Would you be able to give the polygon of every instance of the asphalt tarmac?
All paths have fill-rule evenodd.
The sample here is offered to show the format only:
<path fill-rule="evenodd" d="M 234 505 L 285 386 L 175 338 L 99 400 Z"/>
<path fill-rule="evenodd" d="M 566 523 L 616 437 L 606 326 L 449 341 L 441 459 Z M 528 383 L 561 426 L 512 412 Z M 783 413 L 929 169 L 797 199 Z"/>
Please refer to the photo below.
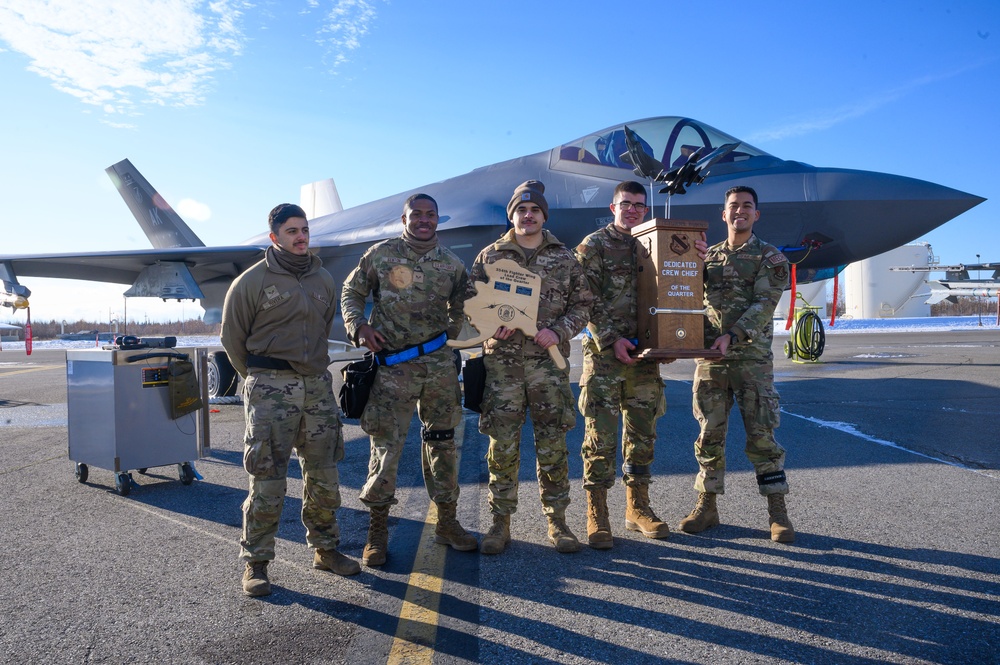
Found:
<path fill-rule="evenodd" d="M 300 519 L 301 475 L 293 463 L 268 598 L 252 599 L 241 594 L 238 542 L 247 478 L 242 466 L 243 411 L 240 405 L 211 406 L 211 451 L 195 465 L 203 479 L 185 487 L 173 465 L 132 472 L 135 485 L 127 496 L 116 494 L 113 471 L 91 467 L 87 483 L 78 483 L 68 453 L 65 351 L 0 351 L 0 494 L 4 498 L 0 541 L 0 662 L 9 663 L 905 663 L 1000 663 L 1000 334 L 991 327 L 985 331 L 830 335 L 820 364 L 796 364 L 784 358 L 776 341 L 776 375 L 783 410 L 778 439 L 787 450 L 788 508 L 799 537 L 791 546 L 769 541 L 766 506 L 742 449 L 743 429 L 737 413 L 731 421 L 726 494 L 719 501 L 722 525 L 698 535 L 675 532 L 665 541 L 650 540 L 624 529 L 624 488 L 619 484 L 609 493 L 615 540 L 612 550 L 557 554 L 547 541 L 538 497 L 530 432 L 524 436 L 519 510 L 512 519 L 513 543 L 500 557 L 454 552 L 432 542 L 433 519 L 420 473 L 417 425 L 411 427 L 390 522 L 390 560 L 351 579 L 313 570 Z M 694 505 L 692 444 L 698 431 L 690 409 L 693 360 L 663 366 L 669 409 L 661 421 L 651 497 L 658 514 L 674 526 Z M 357 497 L 367 471 L 368 441 L 354 420 L 344 423 L 347 454 L 342 466 L 341 551 L 360 559 L 368 517 Z M 491 524 L 486 503 L 486 439 L 477 430 L 478 416 L 467 411 L 462 438 L 460 520 L 480 537 Z M 581 419 L 568 436 L 573 494 L 568 516 L 575 534 L 585 538 L 585 507 L 579 452 L 584 428 Z M 580 371 L 578 354 L 571 359 L 574 382 Z"/>

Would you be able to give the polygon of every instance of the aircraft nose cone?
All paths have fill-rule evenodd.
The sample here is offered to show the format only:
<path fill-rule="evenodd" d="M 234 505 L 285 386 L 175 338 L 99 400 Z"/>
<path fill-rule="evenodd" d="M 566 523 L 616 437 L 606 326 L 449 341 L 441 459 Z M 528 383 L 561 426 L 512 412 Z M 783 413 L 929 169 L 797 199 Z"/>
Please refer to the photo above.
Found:
<path fill-rule="evenodd" d="M 817 169 L 815 181 L 815 195 L 818 200 L 847 203 L 858 202 L 870 207 L 873 212 L 885 213 L 901 220 L 901 212 L 912 213 L 906 216 L 911 226 L 920 225 L 920 233 L 930 230 L 983 202 L 985 198 L 931 182 L 908 177 L 876 172 L 839 169 Z M 875 204 L 885 206 L 886 210 L 876 210 Z M 925 213 L 919 214 L 918 209 L 923 209 Z"/>
<path fill-rule="evenodd" d="M 806 178 L 806 199 L 816 202 L 817 217 L 803 220 L 804 237 L 810 232 L 810 227 L 824 227 L 815 229 L 836 241 L 829 243 L 828 251 L 837 257 L 827 256 L 827 263 L 832 258 L 841 265 L 879 254 L 917 239 L 982 202 L 984 198 L 941 185 L 913 178 L 875 172 L 818 168 L 812 178 Z"/>

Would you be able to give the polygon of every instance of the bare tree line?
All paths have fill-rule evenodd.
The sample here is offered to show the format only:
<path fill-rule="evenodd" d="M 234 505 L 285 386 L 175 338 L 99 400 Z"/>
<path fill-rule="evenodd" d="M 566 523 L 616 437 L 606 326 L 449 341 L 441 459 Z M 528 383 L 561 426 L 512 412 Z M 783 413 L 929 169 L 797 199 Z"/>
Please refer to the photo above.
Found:
<path fill-rule="evenodd" d="M 959 297 L 957 302 L 953 303 L 946 300 L 931 306 L 931 316 L 963 316 L 995 314 L 997 310 L 997 298 L 970 297 Z"/>
<path fill-rule="evenodd" d="M 106 321 L 99 322 L 80 319 L 76 321 L 32 321 L 32 335 L 35 340 L 56 339 L 61 332 L 72 333 L 84 331 L 114 332 L 142 337 L 154 337 L 188 335 L 218 335 L 220 331 L 220 324 L 207 324 L 198 318 L 183 321 L 149 322 L 129 321 L 126 325 L 118 324 L 117 330 Z M 8 321 L 13 325 L 24 326 L 24 319 Z"/>

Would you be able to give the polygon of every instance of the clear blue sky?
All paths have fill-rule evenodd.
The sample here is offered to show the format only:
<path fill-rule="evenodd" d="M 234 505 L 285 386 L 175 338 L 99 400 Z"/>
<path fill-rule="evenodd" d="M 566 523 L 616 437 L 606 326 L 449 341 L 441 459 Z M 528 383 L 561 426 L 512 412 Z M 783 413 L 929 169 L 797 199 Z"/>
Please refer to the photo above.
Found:
<path fill-rule="evenodd" d="M 0 201 L 3 255 L 150 247 L 103 170 L 127 156 L 209 245 L 236 244 L 264 230 L 267 211 L 279 201 L 297 202 L 301 184 L 333 176 L 346 207 L 467 172 L 477 167 L 547 149 L 604 127 L 651 116 L 678 115 L 693 117 L 778 156 L 811 164 L 879 171 L 925 179 L 990 199 L 925 237 L 943 263 L 1000 260 L 1000 1 L 980 1 L 682 2 L 651 0 L 622 13 L 614 2 L 311 0 L 272 2 L 174 0 L 0 0 Z M 120 314 L 122 286 L 27 278 L 34 320 L 94 318 Z M 129 299 L 129 318 L 167 319 L 201 314 L 196 304 L 166 305 L 157 300 Z"/>

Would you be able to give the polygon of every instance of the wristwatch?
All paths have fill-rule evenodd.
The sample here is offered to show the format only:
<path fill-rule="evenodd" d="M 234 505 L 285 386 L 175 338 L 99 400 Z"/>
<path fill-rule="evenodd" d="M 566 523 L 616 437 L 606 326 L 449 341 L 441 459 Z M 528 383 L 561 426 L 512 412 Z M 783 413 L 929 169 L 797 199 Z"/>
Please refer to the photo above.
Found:
<path fill-rule="evenodd" d="M 735 344 L 739 341 L 737 334 L 731 331 L 727 333 L 730 338 L 729 346 L 730 345 L 731 346 Z"/>

